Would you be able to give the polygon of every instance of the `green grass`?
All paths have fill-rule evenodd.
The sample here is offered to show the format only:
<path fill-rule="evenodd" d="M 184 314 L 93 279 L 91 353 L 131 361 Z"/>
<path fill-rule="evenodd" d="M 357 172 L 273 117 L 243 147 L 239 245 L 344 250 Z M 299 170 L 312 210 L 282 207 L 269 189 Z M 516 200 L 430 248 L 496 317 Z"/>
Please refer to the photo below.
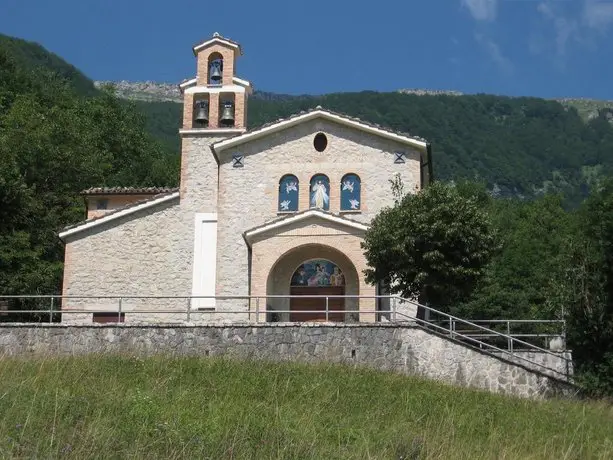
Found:
<path fill-rule="evenodd" d="M 451 459 L 566 459 L 613 458 L 613 408 L 602 403 L 555 401 L 539 402 L 501 397 L 482 392 L 461 389 L 389 373 L 337 366 L 314 366 L 188 358 L 135 358 L 115 356 L 98 356 L 85 358 L 0 359 L 0 458 L 83 458 L 296 459 L 391 459 L 406 458 Z"/>

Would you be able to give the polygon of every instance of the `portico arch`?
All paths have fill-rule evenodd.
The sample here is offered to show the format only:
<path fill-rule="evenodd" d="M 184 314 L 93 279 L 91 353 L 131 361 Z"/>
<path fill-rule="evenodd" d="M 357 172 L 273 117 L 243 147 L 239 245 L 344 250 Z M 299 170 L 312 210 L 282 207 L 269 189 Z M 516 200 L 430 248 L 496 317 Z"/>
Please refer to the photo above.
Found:
<path fill-rule="evenodd" d="M 312 310 L 320 308 L 325 309 L 325 299 L 310 298 L 310 303 L 307 297 L 317 295 L 339 295 L 340 291 L 345 296 L 360 296 L 360 281 L 356 267 L 346 254 L 336 248 L 324 244 L 310 243 L 292 248 L 281 255 L 275 262 L 268 275 L 266 287 L 266 296 L 280 296 L 296 295 L 305 296 L 304 303 L 300 304 L 301 299 L 267 297 L 267 310 L 286 312 L 269 314 L 267 320 L 285 321 L 299 320 L 300 314 L 291 315 L 288 311 L 296 311 L 300 308 L 307 310 Z M 328 261 L 327 269 L 332 271 L 335 266 L 344 278 L 342 289 L 325 282 L 317 285 L 306 286 L 302 288 L 296 285 L 292 288 L 292 278 L 298 268 L 306 263 L 307 268 L 318 261 Z M 358 320 L 359 299 L 348 297 L 342 298 L 328 298 L 329 310 L 345 310 L 346 314 L 329 315 L 330 320 L 351 322 Z M 319 315 L 307 317 L 305 313 L 305 319 L 313 319 Z M 322 313 L 320 320 L 325 318 Z"/>

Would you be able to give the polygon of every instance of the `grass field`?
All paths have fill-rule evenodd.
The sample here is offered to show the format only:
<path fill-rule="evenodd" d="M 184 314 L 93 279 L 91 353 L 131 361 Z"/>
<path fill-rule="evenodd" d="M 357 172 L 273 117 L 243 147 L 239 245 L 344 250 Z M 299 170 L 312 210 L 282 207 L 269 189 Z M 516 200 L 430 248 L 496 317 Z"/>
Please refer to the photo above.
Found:
<path fill-rule="evenodd" d="M 478 391 L 470 391 L 388 373 L 337 366 L 314 366 L 187 358 L 136 358 L 113 356 L 83 358 L 0 359 L 0 458 L 84 458 L 289 459 L 568 459 L 613 458 L 613 408 L 602 403 L 558 401 L 539 402 L 501 397 Z"/>

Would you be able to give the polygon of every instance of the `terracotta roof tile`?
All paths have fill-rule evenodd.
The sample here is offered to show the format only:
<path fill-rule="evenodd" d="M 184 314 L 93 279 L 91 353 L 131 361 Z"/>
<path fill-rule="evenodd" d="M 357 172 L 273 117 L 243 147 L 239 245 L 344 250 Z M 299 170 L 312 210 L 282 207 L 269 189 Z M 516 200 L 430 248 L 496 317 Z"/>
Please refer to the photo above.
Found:
<path fill-rule="evenodd" d="M 173 192 L 168 192 L 166 193 L 160 193 L 150 197 L 130 203 L 126 205 L 109 211 L 96 217 L 95 217 L 69 225 L 63 228 L 62 231 L 64 231 L 98 220 L 109 216 L 124 210 L 135 207 L 154 200 L 159 198 L 163 196 L 171 194 Z M 178 192 L 178 189 L 168 189 L 174 192 Z"/>
<path fill-rule="evenodd" d="M 336 213 L 318 208 L 311 208 L 300 211 L 283 213 L 282 215 L 268 220 L 256 226 L 251 228 L 243 233 L 246 234 L 285 220 L 316 211 L 320 213 L 345 220 L 345 221 L 357 224 L 368 225 L 364 223 L 348 217 L 343 213 Z"/>
<path fill-rule="evenodd" d="M 230 43 L 237 46 L 240 49 L 242 49 L 241 44 L 233 40 L 223 36 L 216 32 L 211 36 L 211 37 L 200 41 L 193 46 L 193 48 L 195 48 L 199 46 L 203 43 L 207 42 L 214 39 L 219 39 Z"/>
<path fill-rule="evenodd" d="M 260 131 L 264 129 L 282 122 L 291 120 L 298 117 L 317 111 L 322 111 L 374 128 L 391 133 L 406 137 L 415 140 L 428 143 L 426 139 L 419 136 L 415 136 L 408 133 L 394 130 L 376 123 L 366 121 L 356 117 L 352 117 L 346 114 L 325 109 L 318 105 L 314 108 L 311 108 L 307 110 L 303 110 L 297 113 L 293 114 L 286 118 L 280 118 L 272 122 L 266 123 L 257 127 L 227 138 L 225 140 L 243 136 L 249 134 Z"/>
<path fill-rule="evenodd" d="M 82 191 L 81 195 L 100 195 L 123 194 L 127 195 L 138 194 L 142 194 L 155 195 L 171 193 L 178 191 L 180 188 L 172 187 L 94 187 Z"/>

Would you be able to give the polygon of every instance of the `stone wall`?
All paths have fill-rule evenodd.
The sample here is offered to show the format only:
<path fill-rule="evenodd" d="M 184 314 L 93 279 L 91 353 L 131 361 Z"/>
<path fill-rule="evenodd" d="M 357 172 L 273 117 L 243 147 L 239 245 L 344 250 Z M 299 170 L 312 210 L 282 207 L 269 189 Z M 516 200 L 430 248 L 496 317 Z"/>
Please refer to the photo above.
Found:
<path fill-rule="evenodd" d="M 270 266 L 283 256 L 283 248 L 279 246 L 266 254 L 266 260 L 254 254 L 252 260 L 253 280 L 249 276 L 250 264 L 249 248 L 243 237 L 244 232 L 279 217 L 278 208 L 279 180 L 286 174 L 296 175 L 299 180 L 299 212 L 309 209 L 309 188 L 311 176 L 318 174 L 326 174 L 330 181 L 330 213 L 340 213 L 340 193 L 341 179 L 347 173 L 357 174 L 361 179 L 361 208 L 359 212 L 341 213 L 354 220 L 366 224 L 383 208 L 393 204 L 394 199 L 390 182 L 397 174 L 402 179 L 406 193 L 414 193 L 420 188 L 420 153 L 405 145 L 325 120 L 310 120 L 277 133 L 219 152 L 218 248 L 217 269 L 217 295 L 245 296 L 249 294 L 250 284 L 265 289 L 269 272 L 257 269 L 256 264 Z M 357 261 L 352 245 L 343 245 L 343 238 L 314 233 L 321 243 L 330 245 L 342 252 L 355 264 L 363 279 L 362 267 L 358 267 L 364 258 L 361 250 Z M 317 132 L 324 132 L 328 139 L 327 148 L 322 152 L 317 152 L 313 145 L 313 139 Z M 236 153 L 244 156 L 244 167 L 234 168 L 232 159 Z M 406 163 L 395 164 L 395 151 L 406 151 Z M 362 290 L 359 295 L 374 295 L 374 289 L 370 292 Z M 301 246 L 300 238 L 295 238 L 293 245 Z M 310 236 L 306 226 L 302 236 Z"/>
<path fill-rule="evenodd" d="M 47 325 L 35 327 L 30 325 L 4 324 L 0 326 L 0 354 L 14 356 L 57 354 L 66 355 L 108 352 L 147 355 L 162 353 L 181 355 L 217 356 L 223 355 L 243 359 L 313 362 L 329 362 L 365 366 L 433 379 L 450 384 L 479 388 L 499 393 L 525 397 L 539 398 L 572 393 L 571 385 L 544 373 L 532 371 L 528 367 L 489 355 L 413 326 L 356 324 L 352 325 L 293 324 L 292 323 L 258 325 L 158 326 L 101 325 L 87 326 Z M 566 372 L 566 362 L 561 354 L 558 358 L 544 353 L 523 354 L 532 361 L 545 363 L 561 373 Z"/>

